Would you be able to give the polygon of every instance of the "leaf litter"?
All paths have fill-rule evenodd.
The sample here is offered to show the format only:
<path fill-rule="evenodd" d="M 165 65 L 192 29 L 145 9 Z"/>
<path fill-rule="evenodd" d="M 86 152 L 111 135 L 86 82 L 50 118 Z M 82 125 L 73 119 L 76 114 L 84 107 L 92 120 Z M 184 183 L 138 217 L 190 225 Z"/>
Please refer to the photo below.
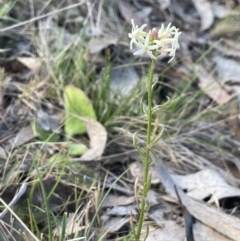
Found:
<path fill-rule="evenodd" d="M 83 44 L 81 32 L 73 30 L 84 28 L 85 37 L 89 38 L 85 46 L 87 50 L 84 55 L 92 65 L 97 65 L 96 76 L 91 81 L 99 80 L 99 74 L 106 63 L 106 49 L 113 45 L 115 49 L 110 79 L 113 89 L 118 86 L 124 95 L 142 81 L 141 77 L 147 73 L 146 61 L 144 57 L 135 66 L 128 47 L 128 41 L 125 32 L 130 27 L 129 20 L 133 17 L 138 25 L 148 23 L 148 28 L 171 22 L 183 31 L 180 41 L 181 47 L 176 60 L 166 72 L 165 56 L 157 66 L 159 94 L 154 101 L 161 105 L 169 95 L 176 108 L 170 115 L 170 107 L 160 110 L 161 124 L 167 126 L 163 138 L 154 148 L 157 158 L 151 169 L 152 173 L 152 185 L 148 196 L 149 210 L 146 221 L 154 222 L 149 227 L 150 232 L 147 240 L 178 240 L 190 239 L 189 233 L 193 233 L 194 240 L 238 240 L 239 218 L 234 217 L 234 211 L 238 209 L 238 204 L 230 199 L 239 195 L 239 132 L 238 107 L 239 79 L 239 43 L 238 38 L 239 6 L 233 1 L 184 0 L 180 2 L 172 1 L 113 1 L 109 4 L 76 3 L 64 1 L 60 9 L 58 1 L 53 1 L 45 6 L 33 1 L 32 9 L 40 11 L 40 15 L 31 19 L 29 6 L 22 1 L 17 1 L 16 6 L 25 9 L 22 13 L 13 8 L 10 15 L 23 22 L 17 25 L 22 31 L 10 32 L 16 38 L 0 37 L 0 41 L 7 51 L 1 52 L 0 66 L 5 70 L 1 80 L 0 165 L 3 182 L 1 186 L 1 196 L 8 204 L 12 200 L 20 183 L 26 179 L 31 185 L 38 180 L 35 169 L 42 171 L 43 184 L 50 196 L 49 203 L 61 222 L 65 212 L 69 213 L 67 220 L 68 226 L 66 234 L 71 235 L 71 229 L 76 237 L 83 237 L 89 223 L 83 220 L 90 219 L 101 199 L 99 190 L 112 191 L 103 201 L 101 209 L 102 225 L 106 239 L 115 239 L 129 233 L 130 219 L 136 220 L 139 212 L 137 202 L 138 194 L 134 193 L 134 182 L 138 177 L 138 189 L 142 185 L 141 181 L 143 170 L 139 156 L 128 154 L 129 149 L 133 150 L 130 136 L 110 128 L 114 122 L 101 123 L 96 120 L 96 114 L 92 108 L 95 98 L 90 85 L 74 90 L 77 94 L 71 101 L 76 106 L 85 107 L 90 103 L 91 114 L 87 114 L 78 109 L 72 109 L 77 125 L 81 125 L 81 133 L 72 129 L 71 121 L 66 131 L 68 112 L 64 107 L 67 98 L 62 98 L 65 86 L 76 86 L 81 77 L 72 78 L 70 64 L 76 49 L 68 55 L 71 43 Z M 142 116 L 136 121 L 136 110 L 129 120 L 117 115 L 116 124 L 131 134 L 138 130 L 144 132 Z M 38 46 L 34 46 L 25 30 L 30 31 L 28 23 L 35 23 L 35 35 L 39 31 Z M 33 120 L 37 120 L 41 130 L 49 132 L 46 138 L 37 137 L 32 128 Z M 45 202 L 38 185 L 34 192 L 33 207 Z M 77 211 L 76 207 L 68 205 L 68 200 L 78 204 L 82 210 L 80 221 L 74 224 L 73 218 Z M 9 239 L 8 227 L 11 223 L 10 216 L 1 222 L 2 233 Z M 17 211 L 30 196 L 30 188 L 12 210 Z M 63 71 L 58 75 L 54 67 L 65 53 L 68 60 L 57 67 Z M 227 215 L 222 201 L 233 203 L 233 212 Z M 187 99 L 190 94 L 201 90 L 206 94 L 197 99 Z M 91 187 L 85 183 L 98 173 L 100 178 Z M 41 222 L 46 224 L 46 220 L 41 212 L 33 208 L 33 216 L 40 216 Z M 55 239 L 59 240 L 62 227 L 56 225 Z M 83 192 L 85 196 L 80 202 L 72 198 Z M 121 180 L 115 181 L 129 166 L 129 171 Z M 15 28 L 3 22 L 2 31 Z M 62 157 L 52 162 L 48 161 L 57 153 Z M 51 112 L 47 106 L 47 102 L 51 102 L 55 111 Z M 192 82 L 192 86 L 184 93 L 180 91 Z M 63 33 L 63 46 L 58 48 L 61 37 L 59 33 Z M 145 138 L 139 133 L 140 143 L 144 145 Z M 12 227 L 19 229 L 20 225 L 15 220 Z M 53 133 L 57 135 L 56 139 L 48 140 Z M 91 168 L 79 168 L 87 163 Z M 110 105 L 106 102 L 104 115 Z M 51 53 L 59 48 L 64 52 Z M 210 114 L 214 113 L 217 119 L 211 119 Z M 191 110 L 191 102 L 198 102 Z M 99 228 L 99 220 L 92 225 Z M 158 157 L 162 157 L 165 162 L 158 162 Z M 173 92 L 182 97 L 177 100 Z M 79 152 L 83 144 L 87 149 Z M 54 32 L 58 33 L 57 38 L 50 34 Z M 110 172 L 115 178 L 106 177 Z M 52 83 L 59 79 L 57 87 Z M 154 126 L 160 120 L 156 116 Z M 22 219 L 28 223 L 28 218 L 23 216 Z M 184 98 L 186 105 L 178 100 Z M 118 101 L 114 100 L 114 107 L 118 105 Z M 59 179 L 67 180 L 64 185 Z M 15 239 L 20 237 L 13 232 Z M 78 150 L 71 149 L 70 144 Z M 79 34 L 80 38 L 73 40 Z M 51 9 L 58 9 L 54 13 Z M 94 236 L 93 240 L 100 238 Z"/>

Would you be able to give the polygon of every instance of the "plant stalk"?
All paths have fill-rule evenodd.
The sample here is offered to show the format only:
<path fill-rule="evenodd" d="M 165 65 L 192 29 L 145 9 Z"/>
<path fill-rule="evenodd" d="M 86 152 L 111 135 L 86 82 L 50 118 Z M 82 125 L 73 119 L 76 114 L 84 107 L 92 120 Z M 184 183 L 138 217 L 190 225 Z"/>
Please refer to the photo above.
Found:
<path fill-rule="evenodd" d="M 147 115 L 148 121 L 147 131 L 146 146 L 146 154 L 144 162 L 144 178 L 142 194 L 141 205 L 139 220 L 139 221 L 136 234 L 136 241 L 139 241 L 140 239 L 142 227 L 145 215 L 145 210 L 146 200 L 149 189 L 150 184 L 148 183 L 150 179 L 149 178 L 150 149 L 151 139 L 151 133 L 152 113 L 152 91 L 153 77 L 155 66 L 155 60 L 152 59 L 149 75 L 148 92 L 148 111 Z"/>

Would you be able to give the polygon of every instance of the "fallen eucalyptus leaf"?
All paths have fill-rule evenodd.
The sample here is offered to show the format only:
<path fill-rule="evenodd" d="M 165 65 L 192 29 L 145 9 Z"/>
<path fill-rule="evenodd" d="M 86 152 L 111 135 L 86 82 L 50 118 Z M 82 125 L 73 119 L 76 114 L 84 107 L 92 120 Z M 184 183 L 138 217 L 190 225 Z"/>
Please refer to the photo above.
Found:
<path fill-rule="evenodd" d="M 18 132 L 18 133 L 16 137 L 12 138 L 10 141 L 12 144 L 12 148 L 16 148 L 28 142 L 34 138 L 35 136 L 34 132 L 33 131 L 31 126 L 29 125 L 24 127 Z"/>
<path fill-rule="evenodd" d="M 133 215 L 137 215 L 138 213 L 137 205 L 130 205 L 126 206 L 116 206 L 109 210 L 108 210 L 107 214 L 109 215 L 124 216 L 132 214 Z"/>
<path fill-rule="evenodd" d="M 194 237 L 195 241 L 228 241 L 232 241 L 232 239 L 230 239 L 224 236 L 217 232 L 213 229 L 199 222 L 198 222 L 193 225 L 193 227 Z"/>
<path fill-rule="evenodd" d="M 121 205 L 127 205 L 131 204 L 135 202 L 135 196 L 128 197 L 126 196 L 120 196 L 109 194 L 105 199 L 102 205 L 102 207 L 111 207 Z"/>
<path fill-rule="evenodd" d="M 218 173 L 214 171 L 209 169 L 206 169 L 193 174 L 183 176 L 179 175 L 171 175 L 175 183 L 180 187 L 187 190 L 187 194 L 191 197 L 195 199 L 202 200 L 210 196 L 211 197 L 208 202 L 209 203 L 213 203 L 217 200 L 228 197 L 240 196 L 240 190 L 228 184 Z"/>
<path fill-rule="evenodd" d="M 158 241 L 162 240 L 167 241 L 184 241 L 185 237 L 184 230 L 181 226 L 177 224 L 173 221 L 170 220 L 168 221 L 161 222 L 161 226 L 159 227 L 151 226 L 147 227 L 149 228 L 149 233 L 146 239 L 146 241 Z M 144 227 L 143 226 L 142 237 L 143 238 L 145 234 L 145 232 L 144 228 L 146 229 L 146 227 Z"/>
<path fill-rule="evenodd" d="M 162 160 L 162 159 L 158 158 L 155 163 L 156 170 L 157 170 L 160 176 L 162 181 L 161 181 L 167 192 L 178 201 L 178 197 L 176 191 L 176 189 L 181 200 L 182 204 L 195 219 L 212 228 L 218 232 L 235 241 L 239 241 L 240 234 L 240 230 L 239 228 L 240 224 L 240 220 L 237 218 L 224 213 L 220 210 L 199 202 L 191 198 L 184 193 L 175 183 L 171 177 L 165 165 Z"/>
<path fill-rule="evenodd" d="M 16 59 L 25 66 L 32 71 L 37 74 L 39 72 L 41 64 L 40 59 L 29 57 L 17 57 Z"/>

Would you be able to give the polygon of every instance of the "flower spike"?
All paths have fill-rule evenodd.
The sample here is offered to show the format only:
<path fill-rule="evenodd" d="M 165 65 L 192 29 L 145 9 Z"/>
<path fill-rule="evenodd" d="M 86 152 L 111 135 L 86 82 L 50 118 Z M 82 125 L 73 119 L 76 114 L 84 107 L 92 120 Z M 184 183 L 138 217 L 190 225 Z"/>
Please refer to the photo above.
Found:
<path fill-rule="evenodd" d="M 138 47 L 140 47 L 138 51 L 134 52 L 134 55 L 141 55 L 145 53 L 152 59 L 156 60 L 158 56 L 160 56 L 162 53 L 167 52 L 170 58 L 169 62 L 171 62 L 175 56 L 176 51 L 179 47 L 178 40 L 181 33 L 178 29 L 174 26 L 171 27 L 171 23 L 169 23 L 166 29 L 162 23 L 160 30 L 159 28 L 158 32 L 156 28 L 154 28 L 147 33 L 147 32 L 143 31 L 147 24 L 142 25 L 140 28 L 136 25 L 135 24 L 133 19 L 131 19 L 132 27 L 132 32 L 128 34 L 129 38 L 131 38 L 130 45 L 130 49 L 132 49 L 134 44 Z"/>

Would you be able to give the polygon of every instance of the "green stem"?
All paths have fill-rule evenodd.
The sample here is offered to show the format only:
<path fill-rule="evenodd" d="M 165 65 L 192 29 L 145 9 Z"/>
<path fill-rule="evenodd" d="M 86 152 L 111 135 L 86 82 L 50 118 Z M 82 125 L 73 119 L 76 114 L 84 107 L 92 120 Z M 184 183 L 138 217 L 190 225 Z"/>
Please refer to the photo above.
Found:
<path fill-rule="evenodd" d="M 142 194 L 141 206 L 139 220 L 136 236 L 136 241 L 140 241 L 141 232 L 145 214 L 145 210 L 146 200 L 149 189 L 150 184 L 148 183 L 150 179 L 149 178 L 149 166 L 150 154 L 151 134 L 152 113 L 152 89 L 153 77 L 155 66 L 155 60 L 152 60 L 151 66 L 149 74 L 148 93 L 148 124 L 147 131 L 146 150 L 146 156 L 144 162 L 144 180 Z"/>

